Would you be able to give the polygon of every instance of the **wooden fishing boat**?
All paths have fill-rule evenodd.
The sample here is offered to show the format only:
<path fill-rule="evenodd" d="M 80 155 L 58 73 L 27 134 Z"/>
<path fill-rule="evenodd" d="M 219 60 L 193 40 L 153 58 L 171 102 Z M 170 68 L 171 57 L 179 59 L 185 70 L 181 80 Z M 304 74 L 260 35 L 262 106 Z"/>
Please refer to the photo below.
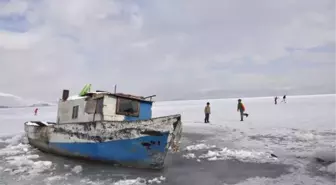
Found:
<path fill-rule="evenodd" d="M 64 156 L 82 158 L 107 162 L 124 166 L 132 167 L 161 169 L 164 167 L 166 155 L 170 149 L 177 151 L 182 132 L 181 115 L 178 114 L 152 118 L 152 108 L 153 102 L 150 97 L 142 97 L 117 93 L 112 93 L 104 91 L 88 92 L 81 92 L 79 96 L 69 97 L 69 90 L 63 90 L 63 96 L 58 103 L 57 122 L 28 121 L 24 125 L 29 144 L 43 151 Z M 89 91 L 87 85 L 83 90 Z"/>

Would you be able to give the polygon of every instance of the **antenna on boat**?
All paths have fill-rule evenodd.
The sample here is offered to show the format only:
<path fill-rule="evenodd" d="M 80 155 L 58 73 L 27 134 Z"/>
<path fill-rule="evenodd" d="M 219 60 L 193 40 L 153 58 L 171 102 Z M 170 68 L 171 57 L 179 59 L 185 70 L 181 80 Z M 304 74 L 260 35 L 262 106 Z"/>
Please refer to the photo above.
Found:
<path fill-rule="evenodd" d="M 116 94 L 117 84 L 115 84 L 114 89 L 114 94 Z"/>

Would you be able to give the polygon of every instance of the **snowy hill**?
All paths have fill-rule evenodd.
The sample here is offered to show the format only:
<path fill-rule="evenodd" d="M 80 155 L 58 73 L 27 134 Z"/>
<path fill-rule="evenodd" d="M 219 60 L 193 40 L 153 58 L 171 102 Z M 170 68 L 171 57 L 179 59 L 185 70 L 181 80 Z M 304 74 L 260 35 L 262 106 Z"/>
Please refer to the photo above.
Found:
<path fill-rule="evenodd" d="M 27 107 L 44 106 L 49 106 L 53 105 L 53 104 L 46 102 L 41 102 L 41 101 L 25 99 L 21 97 L 12 94 L 4 93 L 0 92 L 0 108 L 4 108 L 21 107 Z"/>

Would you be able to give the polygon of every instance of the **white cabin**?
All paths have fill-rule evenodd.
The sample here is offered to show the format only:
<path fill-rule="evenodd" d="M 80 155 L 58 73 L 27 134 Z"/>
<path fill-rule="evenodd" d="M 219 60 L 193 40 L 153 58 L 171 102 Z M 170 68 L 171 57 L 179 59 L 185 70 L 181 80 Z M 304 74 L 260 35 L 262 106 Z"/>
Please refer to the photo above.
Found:
<path fill-rule="evenodd" d="M 142 97 L 130 95 L 120 94 L 114 94 L 107 92 L 90 92 L 85 94 L 85 96 L 79 96 L 67 97 L 68 90 L 64 90 L 63 93 L 63 98 L 59 100 L 58 105 L 57 120 L 57 124 L 70 123 L 90 122 L 95 121 L 125 121 L 146 120 L 152 118 L 152 101 Z"/>

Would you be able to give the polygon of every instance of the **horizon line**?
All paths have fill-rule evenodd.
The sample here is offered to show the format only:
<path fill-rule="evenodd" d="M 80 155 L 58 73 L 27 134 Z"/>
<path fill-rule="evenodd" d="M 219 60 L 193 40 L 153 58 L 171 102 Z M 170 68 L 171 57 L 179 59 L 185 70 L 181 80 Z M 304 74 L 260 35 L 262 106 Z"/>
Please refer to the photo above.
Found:
<path fill-rule="evenodd" d="M 216 100 L 223 100 L 240 99 L 262 99 L 273 98 L 276 96 L 252 96 L 250 97 L 241 97 L 223 98 L 215 98 L 203 99 L 205 98 L 199 99 L 189 99 L 173 100 L 157 101 L 154 102 L 170 102 L 187 101 L 198 101 L 203 100 L 207 101 Z M 293 97 L 300 98 L 316 96 L 332 96 L 332 95 L 336 96 L 336 93 L 330 93 L 326 94 L 312 94 L 304 95 L 306 94 L 298 95 L 289 95 L 289 97 Z M 288 95 L 285 96 L 288 97 Z M 282 97 L 281 95 L 280 97 Z"/>

